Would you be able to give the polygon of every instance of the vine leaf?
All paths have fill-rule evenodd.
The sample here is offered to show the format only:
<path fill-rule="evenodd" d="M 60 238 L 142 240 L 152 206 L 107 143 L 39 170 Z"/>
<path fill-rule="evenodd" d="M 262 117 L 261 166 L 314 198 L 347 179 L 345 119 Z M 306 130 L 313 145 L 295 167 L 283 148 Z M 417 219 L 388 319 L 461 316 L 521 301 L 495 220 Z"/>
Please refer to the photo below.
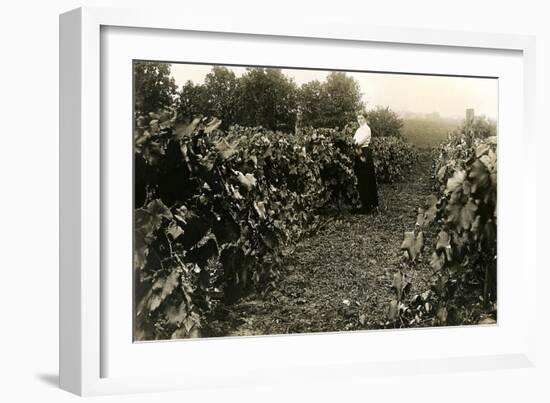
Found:
<path fill-rule="evenodd" d="M 264 202 L 256 202 L 256 200 L 253 204 L 256 211 L 261 219 L 264 220 L 266 217 L 266 210 Z"/>
<path fill-rule="evenodd" d="M 438 200 L 436 196 L 432 195 L 427 197 L 424 205 L 424 209 L 420 208 L 418 210 L 418 214 L 417 218 L 416 225 L 422 228 L 425 228 L 432 224 L 437 216 L 438 209 L 437 208 Z"/>
<path fill-rule="evenodd" d="M 389 305 L 388 307 L 387 316 L 389 321 L 394 322 L 397 320 L 398 316 L 398 301 L 396 300 L 392 300 Z"/>
<path fill-rule="evenodd" d="M 189 124 L 184 123 L 177 125 L 174 132 L 175 133 L 175 137 L 177 140 L 181 140 L 182 138 L 190 136 L 194 131 L 200 122 L 202 117 L 198 117 L 192 120 Z"/>
<path fill-rule="evenodd" d="M 134 249 L 134 268 L 137 270 L 141 270 L 145 265 L 149 252 L 149 246 L 155 238 L 155 234 L 162 224 L 162 218 L 171 219 L 172 215 L 169 209 L 158 199 L 150 202 L 145 208 L 141 208 L 134 211 L 134 224 L 135 222 L 134 239 L 135 244 Z"/>
<path fill-rule="evenodd" d="M 400 301 L 402 298 L 404 293 L 410 288 L 411 284 L 411 283 L 407 281 L 404 274 L 400 271 L 398 271 L 398 272 L 394 274 L 391 287 L 396 290 L 397 298 Z"/>
<path fill-rule="evenodd" d="M 460 229 L 468 230 L 474 222 L 476 214 L 478 207 L 473 198 L 469 198 L 466 203 L 461 203 L 460 200 L 453 203 L 450 202 L 447 206 L 447 222 L 451 223 L 455 225 Z"/>
<path fill-rule="evenodd" d="M 215 147 L 221 159 L 224 161 L 229 159 L 234 155 L 238 153 L 236 146 L 239 143 L 232 144 L 228 143 L 226 139 L 223 138 L 216 142 L 215 143 Z"/>
<path fill-rule="evenodd" d="M 172 219 L 172 214 L 166 205 L 159 199 L 155 199 L 148 204 L 146 210 L 153 218 L 155 220 L 160 220 L 161 218 Z"/>
<path fill-rule="evenodd" d="M 459 171 L 455 171 L 454 175 L 450 178 L 448 180 L 446 189 L 446 193 L 449 194 L 461 188 L 465 178 L 466 178 L 466 174 L 464 170 L 457 170 Z"/>
<path fill-rule="evenodd" d="M 137 315 L 142 316 L 143 314 L 147 315 L 152 312 L 156 310 L 173 290 L 170 291 L 171 282 L 166 284 L 166 278 L 161 278 L 154 283 L 153 286 L 142 299 L 139 303 L 137 307 Z M 167 286 L 165 289 L 165 283 Z M 155 289 L 154 287 L 158 287 Z M 160 292 L 158 291 L 160 288 Z"/>
<path fill-rule="evenodd" d="M 247 173 L 245 176 L 242 172 L 238 171 L 234 171 L 237 175 L 237 179 L 240 184 L 248 191 L 250 191 L 254 186 L 255 188 L 257 180 L 254 176 L 254 175 Z"/>
<path fill-rule="evenodd" d="M 460 219 L 460 224 L 463 229 L 470 229 L 474 221 L 478 207 L 471 197 L 466 204 L 461 210 Z"/>
<path fill-rule="evenodd" d="M 424 236 L 422 230 L 415 237 L 414 231 L 404 232 L 404 239 L 401 246 L 401 250 L 407 251 L 410 260 L 414 262 L 416 258 L 421 252 L 424 246 Z"/>
<path fill-rule="evenodd" d="M 436 176 L 439 181 L 442 182 L 445 177 L 447 170 L 447 166 L 445 165 L 443 165 L 437 172 Z"/>
<path fill-rule="evenodd" d="M 178 306 L 170 305 L 166 307 L 165 312 L 166 317 L 168 321 L 168 323 L 178 325 L 187 317 L 187 305 L 186 301 L 182 301 Z"/>
<path fill-rule="evenodd" d="M 172 238 L 170 239 L 175 240 L 184 233 L 184 230 L 178 225 L 177 225 L 175 221 L 171 221 L 166 230 L 167 234 Z"/>
<path fill-rule="evenodd" d="M 491 174 L 495 173 L 497 169 L 497 159 L 496 154 L 493 150 L 489 150 L 488 154 L 481 157 L 480 160 Z"/>
<path fill-rule="evenodd" d="M 485 143 L 482 143 L 478 145 L 475 151 L 475 156 L 478 158 L 487 153 L 490 149 L 490 148 L 489 144 Z"/>
<path fill-rule="evenodd" d="M 200 337 L 201 336 L 199 328 L 200 328 L 200 323 L 198 315 L 194 313 L 191 313 L 184 317 L 180 324 L 179 328 L 174 331 L 171 336 L 171 339 L 192 338 Z"/>
<path fill-rule="evenodd" d="M 418 213 L 416 223 L 415 225 L 419 227 L 423 227 L 425 222 L 424 214 L 425 214 L 424 210 L 422 208 L 418 208 Z"/>
<path fill-rule="evenodd" d="M 484 189 L 487 187 L 491 180 L 490 174 L 486 167 L 480 160 L 476 160 L 471 166 L 468 176 L 472 183 L 472 193 L 476 193 L 480 189 Z"/>
<path fill-rule="evenodd" d="M 439 232 L 437 241 L 436 246 L 436 251 L 440 253 L 443 252 L 447 258 L 448 262 L 452 260 L 452 255 L 451 238 L 449 234 L 449 233 L 444 230 L 443 230 Z"/>
<path fill-rule="evenodd" d="M 235 200 L 241 200 L 244 198 L 236 188 L 232 185 L 231 186 L 230 184 L 229 189 Z"/>
<path fill-rule="evenodd" d="M 447 323 L 448 313 L 448 312 L 446 307 L 440 307 L 437 312 L 437 317 L 439 324 L 444 325 Z"/>
<path fill-rule="evenodd" d="M 441 254 L 435 251 L 432 253 L 432 257 L 430 263 L 433 269 L 437 271 L 441 270 L 444 267 L 445 263 L 445 254 L 443 253 Z"/>
<path fill-rule="evenodd" d="M 455 247 L 454 251 L 458 253 L 461 259 L 466 251 L 466 248 L 468 244 L 469 236 L 468 237 L 468 232 L 465 231 L 461 233 L 463 234 L 458 234 L 455 232 L 453 232 L 453 242 Z M 477 223 L 478 228 L 479 226 L 479 216 L 474 220 L 474 224 L 472 226 L 472 232 L 474 232 L 474 227 Z"/>
<path fill-rule="evenodd" d="M 151 312 L 155 311 L 166 298 L 169 294 L 170 295 L 179 284 L 180 280 L 180 276 L 177 271 L 173 271 L 166 277 L 160 278 L 153 284 L 152 288 L 153 294 L 149 300 L 148 307 Z"/>
<path fill-rule="evenodd" d="M 215 116 L 207 125 L 204 130 L 206 134 L 207 133 L 210 133 L 217 129 L 221 124 L 222 122 L 223 121 L 217 118 Z"/>

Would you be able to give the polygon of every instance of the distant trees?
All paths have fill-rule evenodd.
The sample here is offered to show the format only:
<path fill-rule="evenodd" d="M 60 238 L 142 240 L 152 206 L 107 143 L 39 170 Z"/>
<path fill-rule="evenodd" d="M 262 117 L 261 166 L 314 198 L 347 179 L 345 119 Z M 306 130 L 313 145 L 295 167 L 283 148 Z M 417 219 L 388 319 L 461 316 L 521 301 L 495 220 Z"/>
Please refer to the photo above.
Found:
<path fill-rule="evenodd" d="M 199 84 L 195 84 L 191 81 L 187 81 L 182 87 L 179 93 L 178 104 L 178 111 L 180 115 L 189 118 L 201 115 L 206 114 L 208 110 L 208 97 L 205 86 Z"/>
<path fill-rule="evenodd" d="M 199 115 L 214 116 L 223 120 L 222 129 L 232 124 L 247 126 L 261 126 L 273 130 L 290 131 L 294 130 L 298 114 L 300 114 L 300 124 L 304 126 L 319 127 L 342 127 L 355 120 L 355 115 L 363 106 L 359 84 L 355 79 L 342 72 L 331 72 L 323 83 L 317 80 L 306 83 L 299 87 L 292 79 L 284 75 L 280 68 L 248 68 L 245 74 L 239 77 L 225 67 L 215 66 L 205 79 L 204 84 L 195 84 L 190 81 L 183 85 L 179 93 L 178 108 L 181 115 L 189 117 Z"/>
<path fill-rule="evenodd" d="M 177 96 L 177 87 L 174 80 L 170 75 L 170 65 L 165 63 L 143 62 L 134 62 L 134 80 L 135 112 L 139 115 L 157 111 L 160 109 L 171 106 L 174 102 Z"/>
<path fill-rule="evenodd" d="M 280 69 L 270 68 L 249 68 L 245 74 L 238 80 L 236 103 L 234 107 L 236 114 L 234 122 L 245 126 L 255 126 L 259 125 L 274 130 L 290 131 L 294 128 L 297 110 L 297 87 L 293 80 L 285 76 Z"/>
<path fill-rule="evenodd" d="M 343 72 L 331 72 L 327 77 L 325 82 L 321 86 L 321 93 L 319 98 L 320 104 L 319 116 L 317 117 L 318 127 L 329 127 L 331 128 L 338 127 L 342 128 L 348 123 L 356 120 L 357 112 L 362 109 L 364 105 L 361 100 L 361 95 L 359 83 L 352 77 L 348 76 Z M 307 125 L 307 120 L 303 123 Z"/>
<path fill-rule="evenodd" d="M 338 127 L 342 128 L 348 123 L 355 121 L 357 112 L 364 107 L 361 97 L 360 86 L 356 80 L 342 72 L 331 72 L 327 77 L 326 81 L 322 83 L 317 80 L 303 84 L 298 91 L 298 102 L 302 115 L 302 122 L 304 126 L 321 127 L 326 127 L 333 128 Z"/>
<path fill-rule="evenodd" d="M 230 70 L 225 67 L 215 66 L 205 79 L 204 84 L 195 84 L 189 81 L 183 86 L 179 94 L 179 112 L 184 116 L 189 117 L 201 115 L 214 116 L 222 120 L 222 128 L 226 128 L 230 125 L 235 124 L 246 126 L 262 126 L 272 130 L 291 130 L 294 126 L 296 118 L 297 106 L 296 101 L 297 87 L 293 80 L 285 76 L 280 69 L 266 68 L 249 68 L 245 74 L 239 78 Z"/>
<path fill-rule="evenodd" d="M 367 116 L 368 124 L 374 137 L 401 137 L 401 130 L 403 126 L 403 120 L 393 111 L 387 107 L 377 106 L 376 108 L 367 112 Z"/>
<path fill-rule="evenodd" d="M 484 116 L 475 116 L 472 123 L 464 122 L 463 126 L 470 129 L 474 132 L 481 138 L 486 138 L 496 136 L 496 122 Z"/>
<path fill-rule="evenodd" d="M 301 124 L 305 126 L 321 127 L 325 124 L 323 103 L 324 103 L 325 92 L 323 84 L 318 79 L 310 82 L 302 84 L 298 91 L 298 103 L 302 119 L 301 120 Z"/>
<path fill-rule="evenodd" d="M 225 127 L 231 122 L 235 121 L 237 115 L 238 101 L 238 79 L 234 73 L 225 67 L 214 66 L 211 71 L 205 78 L 204 84 L 198 84 L 188 81 L 183 85 L 179 94 L 178 110 L 181 115 L 189 118 L 201 115 L 214 116 L 222 120 Z"/>
<path fill-rule="evenodd" d="M 205 77 L 205 81 L 203 86 L 205 101 L 204 113 L 210 116 L 214 116 L 220 119 L 225 123 L 234 122 L 237 116 L 238 96 L 238 88 L 239 82 L 234 72 L 224 67 L 218 66 L 214 66 L 209 74 Z"/>

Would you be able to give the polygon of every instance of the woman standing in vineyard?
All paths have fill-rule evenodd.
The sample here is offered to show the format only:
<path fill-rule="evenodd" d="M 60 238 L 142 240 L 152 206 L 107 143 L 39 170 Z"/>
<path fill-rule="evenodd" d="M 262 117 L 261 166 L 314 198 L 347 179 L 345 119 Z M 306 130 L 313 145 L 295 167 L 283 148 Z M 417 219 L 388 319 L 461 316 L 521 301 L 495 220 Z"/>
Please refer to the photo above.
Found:
<path fill-rule="evenodd" d="M 369 147 L 371 139 L 371 130 L 367 123 L 365 112 L 361 112 L 356 116 L 360 127 L 356 131 L 354 135 L 354 142 L 361 148 L 361 152 L 356 159 L 355 169 L 358 180 L 358 189 L 362 205 L 362 208 L 358 211 L 361 213 L 370 213 L 378 204 L 377 183 L 371 147 Z"/>

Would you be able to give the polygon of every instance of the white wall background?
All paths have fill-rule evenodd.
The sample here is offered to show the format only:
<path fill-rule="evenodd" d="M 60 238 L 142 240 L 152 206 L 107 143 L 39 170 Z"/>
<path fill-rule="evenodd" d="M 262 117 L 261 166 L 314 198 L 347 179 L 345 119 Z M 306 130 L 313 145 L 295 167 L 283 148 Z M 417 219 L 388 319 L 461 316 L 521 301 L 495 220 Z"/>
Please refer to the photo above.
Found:
<path fill-rule="evenodd" d="M 22 0 L 2 3 L 0 28 L 0 100 L 1 106 L 0 169 L 1 191 L 0 252 L 0 400 L 7 402 L 29 401 L 52 402 L 76 401 L 76 397 L 57 389 L 58 325 L 58 20 L 58 13 L 83 5 L 160 8 L 168 12 L 172 5 L 186 6 L 187 11 L 182 19 L 206 18 L 213 12 L 231 17 L 232 13 L 244 13 L 251 18 L 284 20 L 307 15 L 323 20 L 350 21 L 376 25 L 402 26 L 529 34 L 537 35 L 538 92 L 537 97 L 538 158 L 528 167 L 517 167 L 529 175 L 538 171 L 538 214 L 540 223 L 536 247 L 533 233 L 533 253 L 539 252 L 539 283 L 538 366 L 534 369 L 436 375 L 414 375 L 395 378 L 381 377 L 336 384 L 310 384 L 299 387 L 266 387 L 119 397 L 101 397 L 92 400 L 122 402 L 191 401 L 244 402 L 341 401 L 442 401 L 446 402 L 483 401 L 499 402 L 512 401 L 537 402 L 550 401 L 550 355 L 548 345 L 550 333 L 546 285 L 549 279 L 544 251 L 548 214 L 543 208 L 549 204 L 547 187 L 549 134 L 546 129 L 546 118 L 549 110 L 550 32 L 544 1 L 527 0 L 512 2 L 463 0 L 459 2 L 388 0 L 374 2 L 343 0 L 322 1 L 274 0 L 270 2 L 235 0 L 198 1 L 190 2 L 153 0 L 87 1 L 58 0 L 53 2 Z"/>

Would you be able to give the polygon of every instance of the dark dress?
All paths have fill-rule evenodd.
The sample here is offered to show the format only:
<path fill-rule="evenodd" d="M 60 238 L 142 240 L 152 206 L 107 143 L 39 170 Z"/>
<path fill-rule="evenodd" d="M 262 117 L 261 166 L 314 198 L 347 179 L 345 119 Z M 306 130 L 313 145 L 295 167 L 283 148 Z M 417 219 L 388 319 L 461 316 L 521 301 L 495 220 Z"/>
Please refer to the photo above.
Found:
<path fill-rule="evenodd" d="M 362 209 L 359 211 L 366 213 L 370 213 L 374 208 L 378 206 L 378 197 L 376 177 L 374 164 L 371 147 L 369 146 L 361 148 L 362 155 L 365 161 L 362 161 L 358 155 L 356 159 L 355 169 L 358 180 L 358 190 L 362 205 Z"/>

